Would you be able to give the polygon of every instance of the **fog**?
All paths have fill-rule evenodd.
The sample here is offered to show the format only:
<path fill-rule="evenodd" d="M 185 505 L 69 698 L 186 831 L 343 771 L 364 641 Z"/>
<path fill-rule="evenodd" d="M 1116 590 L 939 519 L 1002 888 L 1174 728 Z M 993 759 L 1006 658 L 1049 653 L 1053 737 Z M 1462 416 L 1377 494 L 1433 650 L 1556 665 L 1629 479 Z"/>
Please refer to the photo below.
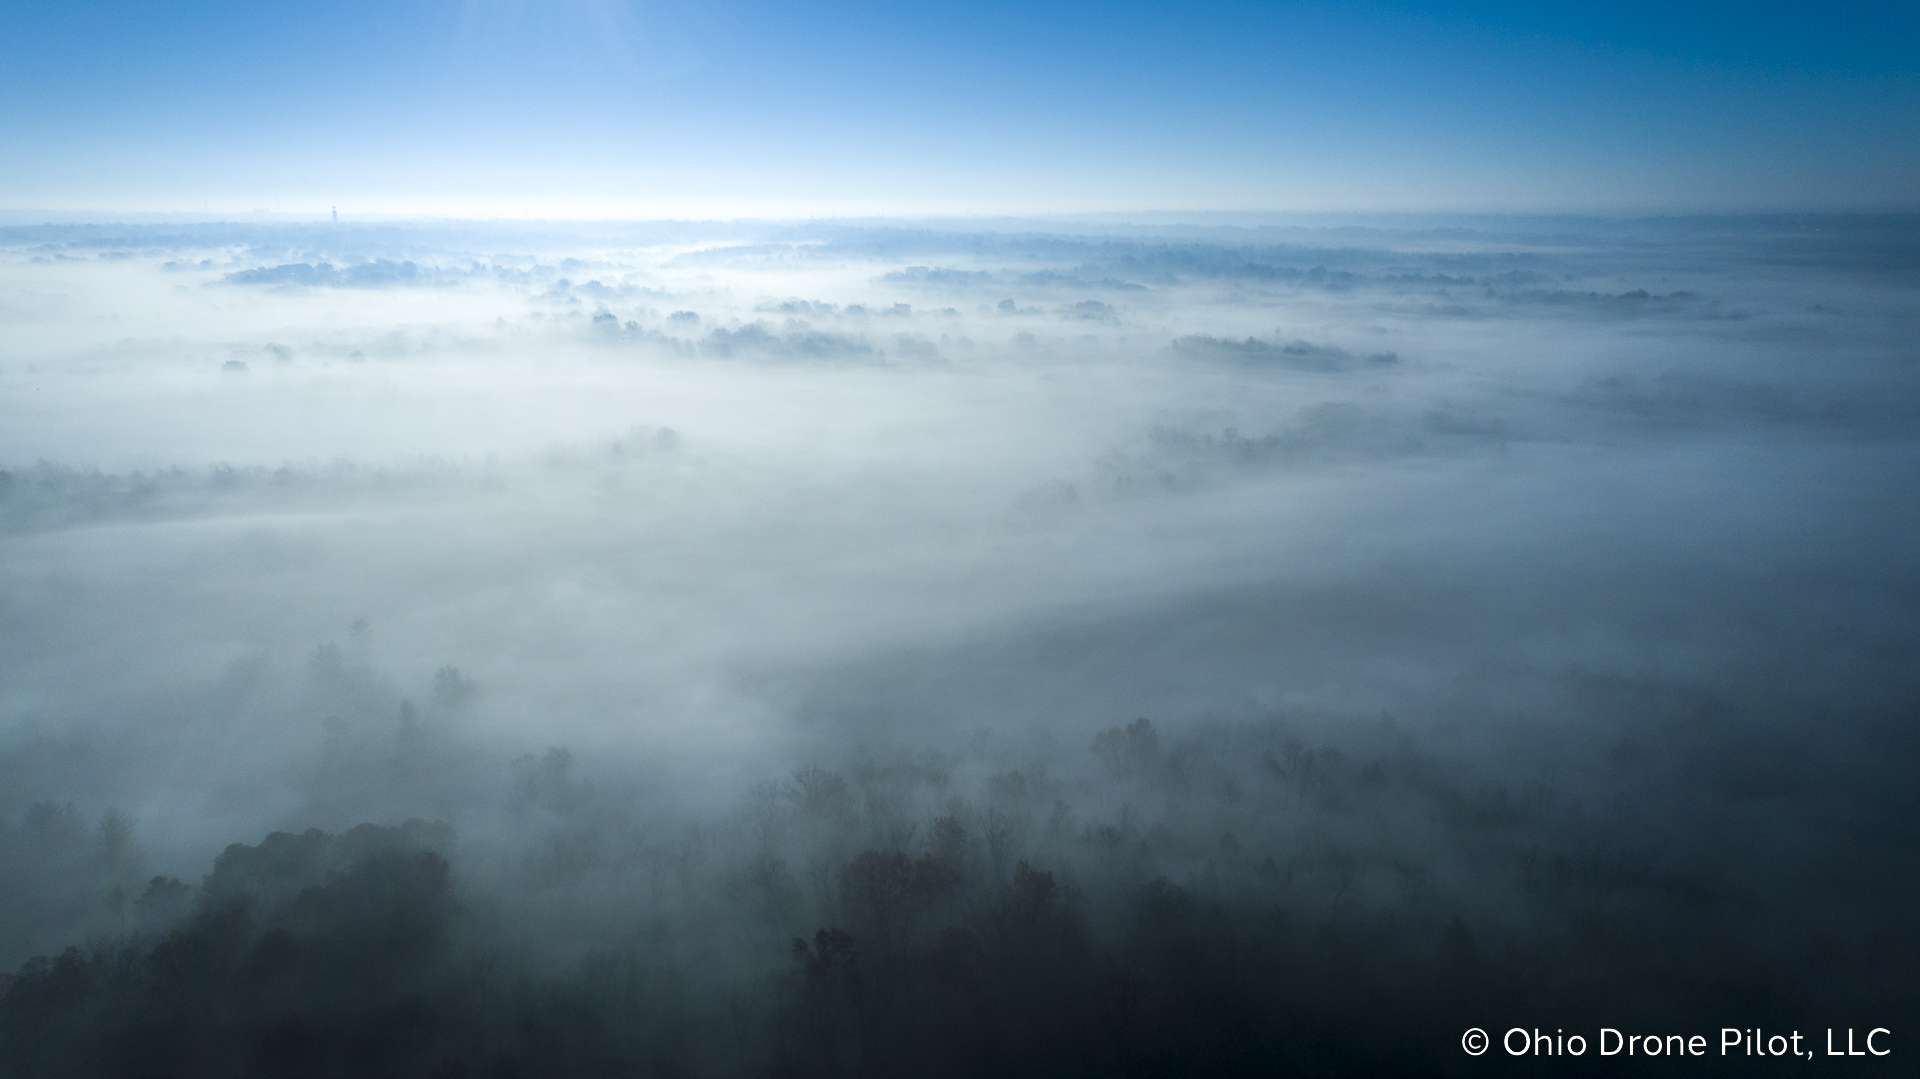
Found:
<path fill-rule="evenodd" d="M 449 866 L 432 971 L 493 960 L 602 1022 L 511 1045 L 477 1018 L 560 1007 L 444 996 L 405 1060 L 341 1057 L 302 1074 L 510 1073 L 542 1058 L 673 1074 L 928 1074 L 918 1034 L 959 931 L 979 940 L 983 1000 L 1054 1000 L 1049 1020 L 974 1015 L 955 1074 L 1182 1073 L 1194 1044 L 1216 1047 L 1204 1071 L 1451 1071 L 1498 1067 L 1459 1052 L 1464 1026 L 1715 1033 L 1721 1026 L 1911 1030 L 1920 671 L 1920 222 L 1907 218 L 1373 218 L 1285 223 L 1161 219 L 609 224 L 65 224 L 0 228 L 0 807 L 8 883 L 0 962 L 27 986 L 69 944 L 83 966 L 205 934 L 250 846 L 339 834 L 248 884 L 256 924 L 327 936 L 293 913 L 412 851 Z M 170 1052 L 176 1068 L 274 1068 L 274 1051 L 231 1031 Z M 1136 985 L 1149 1021 L 1074 1020 L 1080 986 Z"/>

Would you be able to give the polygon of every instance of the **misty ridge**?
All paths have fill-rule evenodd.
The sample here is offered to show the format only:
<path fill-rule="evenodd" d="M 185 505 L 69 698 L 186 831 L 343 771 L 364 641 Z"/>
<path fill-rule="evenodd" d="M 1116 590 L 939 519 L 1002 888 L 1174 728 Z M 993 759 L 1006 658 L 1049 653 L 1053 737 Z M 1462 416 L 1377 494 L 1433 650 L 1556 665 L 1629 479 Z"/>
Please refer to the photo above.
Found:
<path fill-rule="evenodd" d="M 1377 219 L 1276 226 L 1087 219 L 699 224 L 151 223 L 0 226 L 0 1058 L 13 1075 L 914 1075 L 1463 1074 L 1547 1067 L 1458 1049 L 1467 1026 L 1704 1033 L 1724 1027 L 1912 1029 L 1913 911 L 1919 904 L 1920 508 L 1920 225 L 1906 217 Z M 1552 1069 L 1610 1073 L 1593 1054 Z"/>

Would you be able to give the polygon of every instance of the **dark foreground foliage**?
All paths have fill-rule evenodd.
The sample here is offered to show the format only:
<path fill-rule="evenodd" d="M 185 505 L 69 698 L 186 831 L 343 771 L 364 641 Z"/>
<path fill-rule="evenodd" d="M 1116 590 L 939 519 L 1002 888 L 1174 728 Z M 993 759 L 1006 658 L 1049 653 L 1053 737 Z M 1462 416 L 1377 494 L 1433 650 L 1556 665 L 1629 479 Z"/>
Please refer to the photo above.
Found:
<path fill-rule="evenodd" d="M 1914 877 L 1900 841 L 1848 848 L 1811 876 L 1817 844 L 1788 848 L 1786 836 L 1751 849 L 1795 854 L 1785 867 L 1759 855 L 1710 859 L 1733 832 L 1665 808 L 1660 829 L 1629 806 L 1614 820 L 1547 796 L 1453 783 L 1387 725 L 1343 752 L 1309 749 L 1277 727 L 1215 728 L 1166 747 L 1145 720 L 1096 739 L 1094 778 L 1080 785 L 1016 771 L 989 776 L 979 803 L 958 796 L 951 776 L 927 763 L 800 770 L 789 785 L 758 787 L 729 823 L 661 839 L 570 778 L 565 751 L 517 761 L 507 814 L 538 837 L 512 857 L 456 846 L 451 828 L 423 823 L 283 834 L 226 849 L 198 888 L 158 877 L 131 903 L 147 920 L 27 963 L 0 984 L 0 1075 L 40 1077 L 999 1076 L 1180 1076 L 1617 1074 L 1621 1058 L 1466 1057 L 1458 1046 L 1467 1027 L 1576 1033 L 1707 1034 L 1706 1058 L 1632 1062 L 1660 1074 L 1746 1074 L 1755 1061 L 1716 1053 L 1723 1026 L 1804 1031 L 1815 1045 L 1825 1027 L 1894 1027 L 1911 945 L 1896 933 Z M 1795 1073 L 1894 1074 L 1894 1060 L 1797 1060 Z"/>
<path fill-rule="evenodd" d="M 769 1021 L 745 1030 L 736 1000 L 734 1060 L 711 1058 L 729 1016 L 703 1015 L 639 972 L 644 956 L 599 956 L 569 978 L 501 979 L 498 957 L 464 947 L 446 859 L 421 845 L 423 827 L 384 829 L 366 825 L 343 836 L 274 834 L 258 847 L 234 846 L 218 860 L 199 909 L 185 924 L 153 943 L 126 942 L 29 961 L 13 978 L 0 1012 L 7 1074 L 50 1076 L 481 1076 L 678 1074 L 707 1070 L 785 1075 L 1215 1075 L 1337 1071 L 1349 1066 L 1420 1071 L 1418 1045 L 1380 1044 L 1339 1015 L 1348 1002 L 1311 1000 L 1286 988 L 1293 962 L 1277 950 L 1282 935 L 1242 924 L 1160 880 L 1138 895 L 1118 949 L 1102 949 L 1087 930 L 1084 900 L 1023 861 L 989 904 L 955 910 L 956 871 L 937 856 L 867 851 L 841 871 L 861 933 L 830 927 L 791 942 L 791 965 L 758 988 Z M 660 1011 L 683 1017 L 680 1030 L 658 1030 Z"/>

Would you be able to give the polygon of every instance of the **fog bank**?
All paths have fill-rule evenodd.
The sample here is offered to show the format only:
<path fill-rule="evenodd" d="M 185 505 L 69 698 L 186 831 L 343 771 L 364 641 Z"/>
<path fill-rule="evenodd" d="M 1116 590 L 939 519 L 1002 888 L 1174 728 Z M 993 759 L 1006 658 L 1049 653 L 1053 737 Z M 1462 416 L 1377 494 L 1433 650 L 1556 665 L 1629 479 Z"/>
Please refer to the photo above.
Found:
<path fill-rule="evenodd" d="M 1195 1044 L 1238 1046 L 1214 1070 L 1456 1069 L 1460 1027 L 1650 1021 L 1899 1027 L 1915 877 L 1920 528 L 1920 224 L 1908 217 L 1651 220 L 1383 218 L 1302 225 L 1101 221 L 583 225 L 72 224 L 0 229 L 0 815 L 10 905 L 0 963 L 109 940 L 137 955 L 170 932 L 252 949 L 273 932 L 354 941 L 362 886 L 419 916 L 406 979 L 440 987 L 481 952 L 564 986 L 615 1027 L 630 1010 L 686 1009 L 685 1039 L 644 1023 L 613 1049 L 582 1033 L 565 1050 L 680 1073 L 922 1071 L 941 1037 L 997 1047 L 954 1072 L 1172 1071 Z M 1107 1042 L 1097 1012 L 924 1028 L 970 993 L 1075 995 L 1131 970 L 1159 1034 Z M 519 1005 L 436 991 L 431 1056 L 445 1065 Z M 249 877 L 227 844 L 328 833 Z M 621 954 L 648 988 L 614 991 L 595 979 Z M 206 921 L 244 893 L 252 929 Z M 1390 1018 L 1384 1043 L 1356 1033 L 1369 1007 Z M 500 1060 L 540 1060 L 536 1047 L 487 1043 Z M 1215 995 L 1183 1012 L 1182 978 Z"/>

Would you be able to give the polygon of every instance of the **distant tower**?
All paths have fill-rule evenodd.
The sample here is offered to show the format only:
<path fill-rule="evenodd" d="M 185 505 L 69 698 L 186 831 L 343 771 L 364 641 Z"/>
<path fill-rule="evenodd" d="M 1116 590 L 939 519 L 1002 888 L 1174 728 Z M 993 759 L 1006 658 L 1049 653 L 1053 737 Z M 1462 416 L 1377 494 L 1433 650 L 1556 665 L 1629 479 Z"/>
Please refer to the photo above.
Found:
<path fill-rule="evenodd" d="M 337 225 L 338 217 L 337 205 L 332 208 L 332 222 Z"/>

